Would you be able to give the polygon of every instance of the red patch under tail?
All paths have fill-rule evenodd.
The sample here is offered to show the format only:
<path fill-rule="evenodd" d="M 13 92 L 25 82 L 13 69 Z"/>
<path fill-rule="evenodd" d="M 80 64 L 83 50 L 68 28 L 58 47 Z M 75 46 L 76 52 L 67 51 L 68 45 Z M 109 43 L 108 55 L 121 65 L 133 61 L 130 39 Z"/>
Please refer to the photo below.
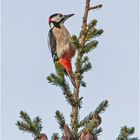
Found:
<path fill-rule="evenodd" d="M 71 74 L 72 73 L 72 69 L 71 60 L 67 58 L 61 58 L 60 57 L 59 62 L 68 73 Z"/>

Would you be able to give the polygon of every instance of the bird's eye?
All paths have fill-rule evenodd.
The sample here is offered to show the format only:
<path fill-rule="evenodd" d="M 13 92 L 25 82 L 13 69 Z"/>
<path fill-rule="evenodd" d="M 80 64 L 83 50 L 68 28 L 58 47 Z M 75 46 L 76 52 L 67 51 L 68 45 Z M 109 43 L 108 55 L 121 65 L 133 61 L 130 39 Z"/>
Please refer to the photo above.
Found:
<path fill-rule="evenodd" d="M 59 14 L 59 17 L 63 17 L 63 15 L 61 14 Z"/>

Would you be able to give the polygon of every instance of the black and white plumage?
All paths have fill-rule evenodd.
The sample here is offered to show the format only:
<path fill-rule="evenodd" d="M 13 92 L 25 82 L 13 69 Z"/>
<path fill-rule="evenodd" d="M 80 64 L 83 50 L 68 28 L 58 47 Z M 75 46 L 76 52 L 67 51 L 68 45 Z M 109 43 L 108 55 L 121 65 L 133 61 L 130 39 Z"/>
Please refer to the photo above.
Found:
<path fill-rule="evenodd" d="M 53 34 L 53 32 L 51 28 L 48 34 L 48 46 L 52 56 L 54 63 L 57 61 L 58 61 L 58 59 L 56 49 L 56 40 Z"/>
<path fill-rule="evenodd" d="M 48 44 L 54 63 L 57 62 L 55 61 L 59 62 L 66 71 L 68 74 L 72 73 L 72 69 L 71 62 L 72 57 L 74 57 L 76 49 L 75 48 L 75 47 L 71 41 L 71 37 L 70 34 L 64 25 L 64 22 L 70 17 L 74 15 L 74 14 L 65 15 L 58 13 L 56 14 L 54 14 L 49 17 L 49 25 L 51 29 L 50 30 L 48 36 Z"/>

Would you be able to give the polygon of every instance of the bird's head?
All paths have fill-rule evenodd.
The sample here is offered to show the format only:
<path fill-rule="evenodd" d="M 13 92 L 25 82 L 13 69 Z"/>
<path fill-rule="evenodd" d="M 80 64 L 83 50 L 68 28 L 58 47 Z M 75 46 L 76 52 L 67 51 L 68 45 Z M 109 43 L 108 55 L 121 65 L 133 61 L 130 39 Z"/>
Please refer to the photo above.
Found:
<path fill-rule="evenodd" d="M 49 18 L 48 23 L 49 21 L 49 25 L 52 29 L 52 27 L 58 27 L 62 24 L 69 18 L 75 14 L 72 14 L 64 15 L 60 13 L 58 13 L 51 15 Z"/>

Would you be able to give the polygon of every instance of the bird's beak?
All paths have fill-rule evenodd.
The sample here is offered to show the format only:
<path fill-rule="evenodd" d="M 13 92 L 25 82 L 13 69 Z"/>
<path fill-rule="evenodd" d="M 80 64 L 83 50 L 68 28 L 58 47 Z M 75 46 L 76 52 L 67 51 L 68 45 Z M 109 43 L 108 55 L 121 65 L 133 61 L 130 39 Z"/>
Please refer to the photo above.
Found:
<path fill-rule="evenodd" d="M 65 20 L 66 20 L 74 15 L 75 14 L 68 14 L 70 15 L 65 15 Z"/>

